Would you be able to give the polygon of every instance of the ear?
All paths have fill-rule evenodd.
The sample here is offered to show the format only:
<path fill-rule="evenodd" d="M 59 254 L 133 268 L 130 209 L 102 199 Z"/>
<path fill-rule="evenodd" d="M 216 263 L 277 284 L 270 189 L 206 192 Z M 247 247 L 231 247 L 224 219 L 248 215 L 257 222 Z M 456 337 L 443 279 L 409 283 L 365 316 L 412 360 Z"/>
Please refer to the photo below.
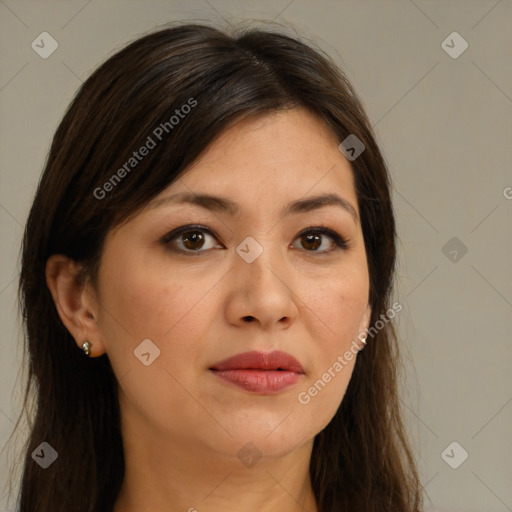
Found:
<path fill-rule="evenodd" d="M 46 281 L 56 306 L 59 315 L 63 323 L 73 337 L 79 348 L 87 339 L 91 344 L 91 357 L 95 357 L 105 353 L 105 348 L 100 335 L 97 322 L 98 317 L 97 313 L 98 309 L 94 294 L 91 288 L 80 283 L 77 277 L 80 267 L 72 260 L 64 255 L 57 254 L 50 256 L 46 264 Z"/>

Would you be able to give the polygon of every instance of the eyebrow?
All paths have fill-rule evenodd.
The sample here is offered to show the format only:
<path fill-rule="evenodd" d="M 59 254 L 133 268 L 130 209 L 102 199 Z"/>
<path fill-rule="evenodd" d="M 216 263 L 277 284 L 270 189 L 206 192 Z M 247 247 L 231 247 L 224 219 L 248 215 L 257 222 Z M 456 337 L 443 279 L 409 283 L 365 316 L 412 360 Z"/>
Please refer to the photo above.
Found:
<path fill-rule="evenodd" d="M 156 199 L 150 202 L 148 206 L 152 209 L 171 204 L 187 203 L 199 206 L 208 210 L 223 213 L 227 213 L 233 216 L 240 212 L 240 206 L 235 202 L 226 198 L 205 194 L 200 194 L 184 192 Z M 338 206 L 350 213 L 355 223 L 359 221 L 357 213 L 352 204 L 338 195 L 333 193 L 327 193 L 293 201 L 286 205 L 281 212 L 281 216 L 307 212 L 330 206 Z"/>

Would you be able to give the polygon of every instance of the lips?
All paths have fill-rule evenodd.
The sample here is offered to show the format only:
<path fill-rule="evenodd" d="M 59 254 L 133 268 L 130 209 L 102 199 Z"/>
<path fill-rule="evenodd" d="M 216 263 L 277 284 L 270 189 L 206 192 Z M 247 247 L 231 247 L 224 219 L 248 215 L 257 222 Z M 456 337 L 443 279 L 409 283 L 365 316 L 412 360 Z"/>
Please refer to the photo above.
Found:
<path fill-rule="evenodd" d="M 300 363 L 291 355 L 281 351 L 275 351 L 268 353 L 253 351 L 250 352 L 242 353 L 215 364 L 209 369 L 218 371 L 235 370 L 263 370 L 286 371 L 291 371 L 300 374 L 305 374 L 304 370 Z"/>
<path fill-rule="evenodd" d="M 216 364 L 209 369 L 213 374 L 224 382 L 254 393 L 269 395 L 279 393 L 297 384 L 305 378 L 305 373 L 303 367 L 293 356 L 281 351 L 266 353 L 253 351 L 237 355 Z"/>

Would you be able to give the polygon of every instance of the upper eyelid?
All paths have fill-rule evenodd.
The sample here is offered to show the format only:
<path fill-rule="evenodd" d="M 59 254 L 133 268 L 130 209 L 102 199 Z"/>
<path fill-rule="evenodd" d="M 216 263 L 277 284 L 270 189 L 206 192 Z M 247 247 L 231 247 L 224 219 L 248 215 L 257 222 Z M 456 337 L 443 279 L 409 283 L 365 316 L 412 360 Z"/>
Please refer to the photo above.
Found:
<path fill-rule="evenodd" d="M 321 232 L 322 235 L 327 236 L 340 248 L 347 247 L 350 245 L 350 239 L 336 232 L 337 231 L 320 224 L 313 226 L 309 226 L 303 229 L 295 236 L 294 240 L 306 233 L 313 232 Z M 193 231 L 205 231 L 219 241 L 220 237 L 214 230 L 206 226 L 193 224 L 181 226 L 172 230 L 162 237 L 161 241 L 165 244 L 169 244 L 175 238 L 185 233 Z M 337 239 L 338 237 L 342 246 L 338 246 Z M 330 252 L 328 251 L 318 251 L 320 253 Z M 198 253 L 207 251 L 195 251 Z M 186 252 L 195 252 L 193 251 L 181 251 Z M 315 251 L 309 251 L 312 252 L 317 252 Z"/>

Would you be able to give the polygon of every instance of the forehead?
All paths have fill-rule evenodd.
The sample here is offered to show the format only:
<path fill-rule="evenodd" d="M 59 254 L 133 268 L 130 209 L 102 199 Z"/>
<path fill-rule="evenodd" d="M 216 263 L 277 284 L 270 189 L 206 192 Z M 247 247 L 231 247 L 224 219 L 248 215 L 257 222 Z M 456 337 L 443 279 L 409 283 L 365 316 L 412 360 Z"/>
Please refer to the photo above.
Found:
<path fill-rule="evenodd" d="M 303 196 L 329 192 L 335 192 L 355 201 L 355 194 L 352 167 L 338 148 L 339 142 L 336 136 L 322 120 L 304 109 L 296 108 L 291 110 L 243 120 L 223 131 L 191 166 L 183 176 L 169 187 L 166 192 L 188 192 L 226 195 L 241 203 L 253 200 L 257 197 L 261 200 L 272 198 L 284 202 Z"/>

